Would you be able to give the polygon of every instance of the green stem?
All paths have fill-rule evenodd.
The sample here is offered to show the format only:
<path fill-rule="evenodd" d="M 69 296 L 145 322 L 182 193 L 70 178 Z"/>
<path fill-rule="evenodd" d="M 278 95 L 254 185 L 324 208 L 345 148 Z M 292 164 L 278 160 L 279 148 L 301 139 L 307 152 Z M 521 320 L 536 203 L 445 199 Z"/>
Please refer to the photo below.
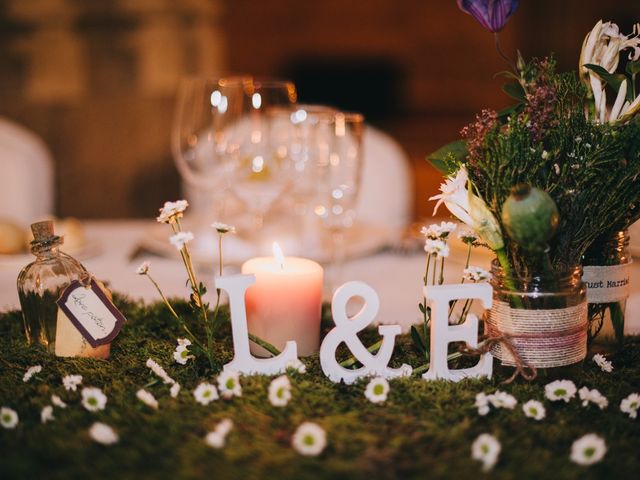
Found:
<path fill-rule="evenodd" d="M 517 68 L 513 61 L 502 50 L 499 38 L 499 32 L 494 32 L 494 34 L 495 46 L 498 53 L 507 63 L 512 69 L 515 72 L 517 72 Z"/>
<path fill-rule="evenodd" d="M 610 314 L 611 320 L 615 335 L 615 341 L 617 345 L 621 345 L 623 343 L 624 333 L 624 329 L 625 313 L 622 307 L 621 302 L 613 302 L 609 304 Z"/>
<path fill-rule="evenodd" d="M 180 254 L 186 269 L 191 284 L 191 288 L 202 314 L 207 340 L 207 347 L 205 351 L 212 369 L 215 365 L 213 357 L 213 337 L 208 318 L 207 309 L 206 309 L 201 295 L 191 257 L 189 250 L 185 243 L 180 250 Z M 182 231 L 182 230 L 179 218 L 175 218 L 175 224 L 171 222 L 171 226 L 175 234 Z"/>
<path fill-rule="evenodd" d="M 172 306 L 162 291 L 160 287 L 156 281 L 147 273 L 146 275 L 155 287 L 162 299 L 172 315 L 178 322 L 189 336 L 191 341 L 204 351 L 207 352 L 203 345 L 199 342 L 195 336 L 190 330 L 184 321 L 177 313 Z"/>
<path fill-rule="evenodd" d="M 446 258 L 442 257 L 441 262 L 441 264 L 439 276 L 439 285 L 442 285 L 444 282 L 444 267 L 445 259 Z"/>
<path fill-rule="evenodd" d="M 348 368 L 358 363 L 358 361 L 353 355 L 346 360 L 340 362 L 340 366 L 347 368 Z M 382 344 L 382 340 L 381 340 L 368 347 L 367 349 L 370 353 L 374 353 L 374 354 L 381 348 Z"/>
<path fill-rule="evenodd" d="M 216 288 L 217 297 L 212 320 L 211 319 L 212 326 L 212 330 L 215 331 L 218 325 L 218 315 L 220 303 L 221 295 L 221 289 Z M 222 277 L 223 273 L 223 253 L 222 242 L 223 234 L 219 233 L 218 245 L 219 257 L 219 277 Z"/>
<path fill-rule="evenodd" d="M 469 242 L 465 266 L 465 271 L 468 267 L 469 268 L 471 253 L 472 248 L 472 244 L 470 243 Z M 455 308 L 457 304 L 458 300 L 456 298 L 451 304 L 448 315 L 450 317 Z M 465 277 L 464 272 L 461 279 L 461 284 L 465 284 Z"/>
<path fill-rule="evenodd" d="M 279 355 L 281 353 L 276 347 L 269 343 L 250 333 L 248 335 L 250 340 L 252 341 L 266 350 L 275 356 Z"/>
<path fill-rule="evenodd" d="M 516 308 L 523 308 L 522 299 L 515 294 L 518 291 L 514 282 L 514 273 L 507 255 L 505 250 L 506 249 L 502 248 L 494 251 L 500 264 L 503 270 L 504 283 L 510 291 L 515 292 L 512 296 L 512 302 Z"/>

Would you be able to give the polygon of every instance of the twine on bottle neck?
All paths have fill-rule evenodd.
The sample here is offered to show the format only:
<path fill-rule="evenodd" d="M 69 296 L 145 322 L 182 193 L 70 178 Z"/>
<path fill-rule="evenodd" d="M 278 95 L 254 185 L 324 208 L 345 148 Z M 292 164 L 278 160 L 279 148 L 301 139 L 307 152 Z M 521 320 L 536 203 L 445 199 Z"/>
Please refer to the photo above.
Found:
<path fill-rule="evenodd" d="M 480 346 L 476 348 L 471 347 L 467 344 L 458 350 L 465 355 L 482 355 L 490 352 L 494 346 L 501 344 L 507 349 L 512 356 L 515 364 L 515 370 L 511 377 L 500 383 L 505 384 L 510 384 L 519 376 L 530 382 L 534 380 L 537 376 L 537 369 L 522 359 L 518 353 L 511 339 L 511 335 L 504 334 L 500 335 L 492 335 L 485 337 Z"/>

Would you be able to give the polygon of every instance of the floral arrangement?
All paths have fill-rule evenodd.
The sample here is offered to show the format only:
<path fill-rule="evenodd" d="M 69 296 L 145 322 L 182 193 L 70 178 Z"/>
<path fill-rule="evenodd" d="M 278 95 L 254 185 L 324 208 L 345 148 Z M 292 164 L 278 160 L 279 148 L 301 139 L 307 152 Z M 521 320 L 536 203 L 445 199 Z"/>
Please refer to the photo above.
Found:
<path fill-rule="evenodd" d="M 176 362 L 183 364 L 196 357 L 190 353 L 192 348 L 196 354 L 203 354 L 207 357 L 211 369 L 216 369 L 220 367 L 213 353 L 214 334 L 220 327 L 221 318 L 219 314 L 221 301 L 221 290 L 216 288 L 216 302 L 212 314 L 209 310 L 210 304 L 204 300 L 208 290 L 203 283 L 198 281 L 188 245 L 194 238 L 193 232 L 183 230 L 181 220 L 188 205 L 187 200 L 178 200 L 174 202 L 167 201 L 159 211 L 159 215 L 156 220 L 160 223 L 167 224 L 171 227 L 173 234 L 169 239 L 170 243 L 178 250 L 186 271 L 191 291 L 189 305 L 194 312 L 199 312 L 206 337 L 204 340 L 198 338 L 184 319 L 177 313 L 157 282 L 151 276 L 149 263 L 145 262 L 138 267 L 137 271 L 139 275 L 147 276 L 154 286 L 170 312 L 184 331 L 187 337 L 179 339 L 174 355 Z M 223 239 L 225 235 L 235 233 L 235 227 L 219 222 L 215 222 L 210 226 L 215 229 L 218 235 L 219 275 L 223 275 Z M 276 355 L 280 353 L 276 347 L 250 333 L 249 339 L 269 352 Z"/>
<path fill-rule="evenodd" d="M 627 227 L 640 217 L 640 100 L 637 78 L 640 68 L 640 24 L 636 25 L 631 35 L 623 35 L 615 23 L 599 21 L 585 39 L 577 70 L 564 73 L 557 72 L 555 58 L 534 59 L 527 62 L 519 55 L 513 69 L 502 73 L 509 81 L 502 89 L 517 102 L 503 111 L 484 110 L 461 133 L 462 138 L 430 155 L 429 160 L 448 175 L 440 194 L 431 198 L 438 201 L 435 211 L 443 204 L 461 221 L 474 229 L 483 244 L 493 250 L 507 277 L 524 278 L 541 273 L 553 278 L 578 265 L 590 245 L 599 237 Z M 479 2 L 458 0 L 459 5 L 497 33 L 518 2 Z"/>

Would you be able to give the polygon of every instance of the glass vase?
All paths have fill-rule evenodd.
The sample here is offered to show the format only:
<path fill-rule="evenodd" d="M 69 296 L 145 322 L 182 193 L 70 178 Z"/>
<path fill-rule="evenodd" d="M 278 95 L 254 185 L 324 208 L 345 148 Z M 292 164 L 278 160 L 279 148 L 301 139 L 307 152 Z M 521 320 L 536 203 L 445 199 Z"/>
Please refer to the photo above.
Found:
<path fill-rule="evenodd" d="M 588 332 L 589 348 L 592 353 L 614 353 L 622 347 L 624 339 L 625 313 L 626 304 L 630 291 L 631 255 L 628 248 L 629 244 L 629 235 L 627 230 L 622 230 L 597 239 L 589 248 L 583 258 L 584 281 L 587 286 L 587 298 L 589 305 L 589 328 Z"/>
<path fill-rule="evenodd" d="M 507 278 L 498 261 L 494 259 L 492 267 L 493 306 L 486 318 L 485 332 L 489 338 L 500 339 L 492 345 L 491 353 L 505 369 L 496 369 L 508 371 L 517 365 L 535 368 L 539 377 L 547 377 L 566 372 L 569 367 L 578 365 L 586 358 L 587 348 L 587 315 L 586 288 L 582 281 L 582 269 L 578 266 L 570 269 L 557 276 L 534 275 L 524 278 Z"/>

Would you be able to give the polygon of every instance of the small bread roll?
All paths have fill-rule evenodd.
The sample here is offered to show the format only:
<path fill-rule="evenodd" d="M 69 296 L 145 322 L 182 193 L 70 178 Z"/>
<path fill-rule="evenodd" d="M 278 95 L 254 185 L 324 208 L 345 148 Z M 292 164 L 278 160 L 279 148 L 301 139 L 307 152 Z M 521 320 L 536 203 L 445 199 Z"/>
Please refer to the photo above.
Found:
<path fill-rule="evenodd" d="M 25 252 L 26 232 L 19 226 L 12 222 L 4 220 L 0 220 L 0 254 L 16 254 Z"/>
<path fill-rule="evenodd" d="M 56 234 L 64 238 L 64 243 L 61 249 L 65 251 L 69 250 L 70 251 L 78 250 L 84 246 L 86 241 L 85 236 L 84 229 L 81 222 L 75 218 L 71 217 L 59 220 L 54 222 L 54 227 Z"/>

